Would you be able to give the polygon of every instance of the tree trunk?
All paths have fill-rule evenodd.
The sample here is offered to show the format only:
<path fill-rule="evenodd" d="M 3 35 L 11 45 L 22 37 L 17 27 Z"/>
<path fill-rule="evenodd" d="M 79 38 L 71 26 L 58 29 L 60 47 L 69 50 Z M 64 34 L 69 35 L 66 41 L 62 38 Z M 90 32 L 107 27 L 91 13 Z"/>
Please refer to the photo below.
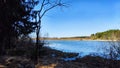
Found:
<path fill-rule="evenodd" d="M 36 37 L 36 51 L 37 55 L 36 53 L 36 59 L 38 62 L 39 63 L 40 50 L 41 48 L 40 43 L 41 45 L 39 38 L 40 31 L 41 25 L 41 21 L 40 19 L 38 24 L 37 24 Z"/>

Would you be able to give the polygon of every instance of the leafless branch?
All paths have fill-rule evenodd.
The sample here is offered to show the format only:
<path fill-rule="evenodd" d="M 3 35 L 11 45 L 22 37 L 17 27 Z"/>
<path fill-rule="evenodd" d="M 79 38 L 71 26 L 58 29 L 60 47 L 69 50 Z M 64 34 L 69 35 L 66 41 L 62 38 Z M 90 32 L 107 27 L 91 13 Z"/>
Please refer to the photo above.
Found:
<path fill-rule="evenodd" d="M 57 7 L 59 5 L 54 5 L 48 8 L 49 9 L 44 10 L 41 16 L 41 19 L 46 13 L 47 12 L 53 8 Z"/>
<path fill-rule="evenodd" d="M 61 0 L 57 0 L 53 3 L 50 3 L 50 0 L 43 0 L 41 4 L 43 4 L 41 6 L 38 14 L 39 14 L 40 19 L 50 10 L 58 6 L 62 7 L 63 6 L 67 7 L 66 6 L 65 3 L 61 3 Z M 48 8 L 44 9 L 47 5 Z"/>
<path fill-rule="evenodd" d="M 42 4 L 40 8 L 39 12 L 40 14 L 43 9 L 45 0 L 43 0 L 42 3 Z"/>

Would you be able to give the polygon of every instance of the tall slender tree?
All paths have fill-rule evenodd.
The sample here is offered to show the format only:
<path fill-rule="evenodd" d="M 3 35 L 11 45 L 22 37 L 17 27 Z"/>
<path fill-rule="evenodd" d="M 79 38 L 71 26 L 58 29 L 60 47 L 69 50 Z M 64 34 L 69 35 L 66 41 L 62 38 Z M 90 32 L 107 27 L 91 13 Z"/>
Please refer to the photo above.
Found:
<path fill-rule="evenodd" d="M 66 6 L 65 3 L 64 3 L 60 0 L 40 0 L 39 3 L 39 7 L 37 13 L 36 24 L 37 22 L 36 35 L 36 49 L 38 53 L 37 52 L 39 58 L 39 51 L 42 47 L 42 45 L 39 45 L 39 41 L 40 43 L 39 38 L 40 31 L 42 20 L 42 19 L 45 15 L 46 13 L 53 9 L 57 7 L 61 7 Z"/>

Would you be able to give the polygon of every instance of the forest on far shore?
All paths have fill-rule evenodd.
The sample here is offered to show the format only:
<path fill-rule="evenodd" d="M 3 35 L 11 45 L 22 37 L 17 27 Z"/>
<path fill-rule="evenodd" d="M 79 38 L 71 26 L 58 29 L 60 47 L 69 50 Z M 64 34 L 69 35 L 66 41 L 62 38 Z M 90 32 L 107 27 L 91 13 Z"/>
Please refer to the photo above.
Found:
<path fill-rule="evenodd" d="M 120 30 L 118 29 L 112 29 L 114 30 L 109 30 L 102 32 L 98 32 L 94 34 L 91 34 L 91 39 L 96 40 L 96 39 L 105 40 L 119 40 L 120 32 Z"/>
<path fill-rule="evenodd" d="M 110 30 L 105 31 L 101 32 L 98 32 L 94 34 L 92 34 L 89 36 L 82 36 L 68 37 L 59 37 L 61 38 L 54 37 L 50 38 L 52 37 L 44 37 L 39 39 L 48 40 L 119 40 L 120 32 L 120 30 L 118 29 L 112 29 Z"/>

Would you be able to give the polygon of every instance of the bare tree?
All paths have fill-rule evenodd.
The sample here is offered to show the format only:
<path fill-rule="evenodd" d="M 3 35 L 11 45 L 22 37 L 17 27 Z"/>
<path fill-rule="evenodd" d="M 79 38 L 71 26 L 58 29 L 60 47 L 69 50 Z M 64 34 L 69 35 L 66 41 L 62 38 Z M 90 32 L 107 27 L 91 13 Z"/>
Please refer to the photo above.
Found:
<path fill-rule="evenodd" d="M 66 6 L 65 3 L 64 3 L 60 0 L 40 0 L 39 3 L 39 9 L 36 11 L 37 15 L 36 20 L 35 20 L 37 24 L 36 33 L 36 49 L 38 53 L 37 52 L 39 58 L 39 50 L 42 46 L 42 44 L 39 44 L 40 40 L 39 42 L 39 37 L 41 25 L 42 19 L 45 15 L 46 13 L 52 9 L 56 8 L 57 7 L 61 7 Z"/>
<path fill-rule="evenodd" d="M 112 33 L 110 37 L 108 42 L 104 44 L 106 45 L 103 47 L 103 57 L 109 60 L 106 61 L 105 59 L 104 61 L 107 66 L 109 66 L 109 68 L 114 68 L 115 64 L 118 65 L 119 65 L 119 62 L 115 61 L 119 59 L 120 59 L 120 33 L 118 32 L 116 33 Z"/>
<path fill-rule="evenodd" d="M 61 0 L 40 0 L 40 6 L 38 12 L 37 10 L 38 14 L 38 17 L 36 19 L 37 23 L 36 36 L 37 36 L 36 41 L 36 45 L 38 45 L 39 41 L 39 37 L 41 25 L 42 19 L 45 14 L 52 9 L 56 7 L 59 7 L 66 6 L 64 2 L 63 4 Z"/>
<path fill-rule="evenodd" d="M 105 46 L 107 47 L 102 49 L 104 49 L 106 54 L 107 54 L 106 57 L 107 58 L 111 59 L 112 60 L 118 60 L 116 59 L 120 58 L 120 34 L 119 36 L 120 33 L 115 33 L 117 34 L 113 33 L 111 36 L 111 41 L 108 41 L 108 46 Z"/>

